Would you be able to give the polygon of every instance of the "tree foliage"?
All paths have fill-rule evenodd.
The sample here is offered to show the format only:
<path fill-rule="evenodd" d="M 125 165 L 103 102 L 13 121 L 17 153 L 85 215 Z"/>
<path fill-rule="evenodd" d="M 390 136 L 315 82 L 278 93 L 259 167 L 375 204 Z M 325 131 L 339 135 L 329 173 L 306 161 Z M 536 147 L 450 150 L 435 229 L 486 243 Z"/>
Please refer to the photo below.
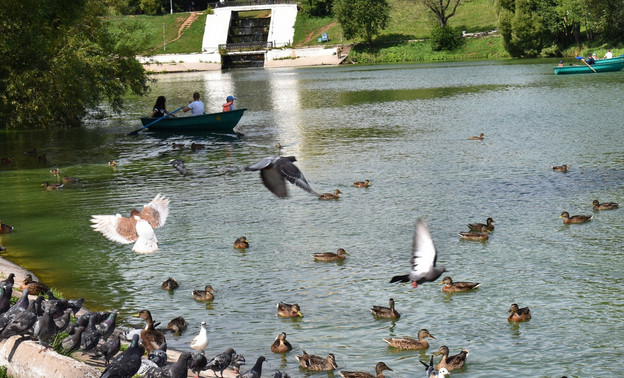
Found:
<path fill-rule="evenodd" d="M 424 5 L 433 12 L 437 19 L 440 27 L 446 26 L 449 18 L 455 15 L 456 10 L 459 5 L 461 0 L 416 0 Z"/>
<path fill-rule="evenodd" d="M 436 26 L 432 29 L 430 43 L 433 51 L 453 50 L 461 46 L 464 41 L 461 35 L 461 32 L 447 25 L 445 26 Z"/>
<path fill-rule="evenodd" d="M 16 2 L 0 1 L 0 24 L 3 32 L 0 36 L 0 127 L 17 128 L 71 127 L 81 125 L 82 120 L 89 110 L 95 109 L 106 99 L 113 110 L 120 111 L 123 105 L 123 97 L 129 90 L 138 95 L 146 93 L 148 80 L 143 67 L 135 58 L 139 42 L 126 38 L 122 31 L 113 34 L 100 16 L 104 10 L 99 0 L 21 0 Z"/>
<path fill-rule="evenodd" d="M 387 27 L 389 19 L 389 15 L 390 9 L 387 0 L 334 0 L 333 11 L 335 16 L 342 27 L 345 38 L 350 39 L 361 37 L 370 45 L 374 36 Z"/>
<path fill-rule="evenodd" d="M 301 12 L 313 17 L 321 17 L 331 15 L 333 6 L 333 0 L 300 0 L 299 5 Z"/>

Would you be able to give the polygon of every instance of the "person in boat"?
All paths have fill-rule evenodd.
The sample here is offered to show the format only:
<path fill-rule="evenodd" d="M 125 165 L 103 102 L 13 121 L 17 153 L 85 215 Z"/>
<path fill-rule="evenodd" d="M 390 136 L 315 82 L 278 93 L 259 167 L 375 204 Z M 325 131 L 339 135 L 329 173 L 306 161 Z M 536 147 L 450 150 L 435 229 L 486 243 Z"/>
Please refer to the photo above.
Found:
<path fill-rule="evenodd" d="M 222 105 L 223 109 L 223 113 L 224 112 L 235 110 L 235 109 L 233 101 L 237 99 L 231 95 L 226 98 L 226 103 Z"/>
<path fill-rule="evenodd" d="M 590 56 L 586 59 L 587 64 L 591 65 L 595 64 L 596 57 L 596 53 L 592 53 L 594 54 Z"/>
<path fill-rule="evenodd" d="M 193 93 L 193 101 L 182 109 L 184 112 L 191 111 L 191 116 L 201 115 L 204 114 L 204 105 L 202 101 L 200 101 L 200 96 L 198 92 Z"/>
<path fill-rule="evenodd" d="M 610 49 L 609 48 L 604 56 L 605 59 L 609 59 L 613 58 L 613 55 Z"/>
<path fill-rule="evenodd" d="M 560 60 L 559 65 L 558 63 L 558 67 L 563 67 L 564 65 L 563 60 Z"/>
<path fill-rule="evenodd" d="M 167 114 L 169 114 L 169 113 L 166 109 L 166 98 L 163 96 L 159 96 L 157 99 L 155 104 L 153 108 L 153 112 L 150 114 L 149 118 L 159 118 L 163 117 Z M 171 116 L 174 117 L 173 113 Z"/>

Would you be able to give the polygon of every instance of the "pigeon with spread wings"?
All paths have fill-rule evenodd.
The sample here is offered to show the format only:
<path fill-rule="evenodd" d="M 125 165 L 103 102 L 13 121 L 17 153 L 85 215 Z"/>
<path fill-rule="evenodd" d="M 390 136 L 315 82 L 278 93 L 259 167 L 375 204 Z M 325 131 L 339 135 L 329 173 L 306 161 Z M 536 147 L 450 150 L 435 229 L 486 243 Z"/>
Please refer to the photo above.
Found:
<path fill-rule="evenodd" d="M 308 183 L 300 170 L 293 164 L 297 159 L 293 156 L 286 157 L 272 156 L 261 159 L 258 163 L 249 166 L 244 169 L 247 171 L 260 171 L 260 175 L 263 183 L 270 191 L 280 198 L 288 197 L 288 192 L 285 180 L 286 180 L 308 192 L 318 196 Z"/>
<path fill-rule="evenodd" d="M 432 282 L 439 278 L 442 273 L 446 271 L 445 267 L 436 268 L 437 257 L 437 253 L 431 236 L 425 222 L 419 219 L 414 232 L 412 247 L 411 270 L 409 274 L 405 275 L 393 276 L 390 282 L 407 282 L 411 281 L 414 288 L 419 284 L 426 282 Z"/>
<path fill-rule="evenodd" d="M 100 232 L 108 239 L 119 243 L 126 244 L 134 242 L 133 251 L 141 253 L 149 253 L 158 250 L 157 240 L 153 229 L 164 225 L 168 216 L 170 200 L 159 193 L 150 203 L 146 204 L 140 212 L 134 208 L 131 212 L 130 217 L 123 217 L 119 214 L 113 215 L 93 215 L 91 219 L 92 224 L 91 227 Z"/>

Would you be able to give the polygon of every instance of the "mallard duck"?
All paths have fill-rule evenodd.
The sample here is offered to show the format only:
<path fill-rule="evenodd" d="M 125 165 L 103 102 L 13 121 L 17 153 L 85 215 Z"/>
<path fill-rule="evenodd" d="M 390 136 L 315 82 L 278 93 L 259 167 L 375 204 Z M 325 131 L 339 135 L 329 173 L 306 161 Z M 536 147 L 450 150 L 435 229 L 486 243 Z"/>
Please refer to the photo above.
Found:
<path fill-rule="evenodd" d="M 108 164 L 110 166 L 115 166 L 117 165 L 117 161 L 115 160 L 111 160 L 113 161 L 109 161 Z"/>
<path fill-rule="evenodd" d="M 445 267 L 436 268 L 437 254 L 432 238 L 424 221 L 419 218 L 414 232 L 411 253 L 411 269 L 409 274 L 394 276 L 391 278 L 390 283 L 397 282 L 411 282 L 413 287 L 417 288 L 418 284 L 435 281 L 442 273 L 446 271 Z"/>
<path fill-rule="evenodd" d="M 271 351 L 277 353 L 284 353 L 289 351 L 293 348 L 291 344 L 286 340 L 286 334 L 287 333 L 283 332 L 278 335 L 274 341 L 271 346 Z"/>
<path fill-rule="evenodd" d="M 175 149 L 182 149 L 186 146 L 184 144 L 178 143 L 172 143 L 172 148 Z"/>
<path fill-rule="evenodd" d="M 483 140 L 485 135 L 484 133 L 480 133 L 480 135 L 478 136 L 471 136 L 467 138 L 470 140 Z"/>
<path fill-rule="evenodd" d="M 234 248 L 237 249 L 244 249 L 248 248 L 250 244 L 249 243 L 248 239 L 244 236 L 240 236 L 242 237 L 237 238 L 235 242 L 234 243 Z"/>
<path fill-rule="evenodd" d="M 41 185 L 43 186 L 45 190 L 50 191 L 58 190 L 62 188 L 63 188 L 63 184 L 59 183 L 50 183 L 46 181 Z"/>
<path fill-rule="evenodd" d="M 283 317 L 303 317 L 302 313 L 301 312 L 299 304 L 289 304 L 281 302 L 280 301 L 277 305 L 277 310 L 278 316 Z"/>
<path fill-rule="evenodd" d="M 553 166 L 552 169 L 554 171 L 563 172 L 567 172 L 568 167 L 566 166 L 568 165 L 562 165 L 560 166 Z"/>
<path fill-rule="evenodd" d="M 66 175 L 65 175 L 62 180 L 63 184 L 73 184 L 78 182 L 78 179 L 74 177 L 70 177 Z"/>
<path fill-rule="evenodd" d="M 327 252 L 321 253 L 317 253 L 313 254 L 314 259 L 316 260 L 325 261 L 331 261 L 344 260 L 348 254 L 343 248 L 338 248 L 337 253 Z"/>
<path fill-rule="evenodd" d="M 441 355 L 443 356 L 441 360 L 435 367 L 437 369 L 445 368 L 449 371 L 461 369 L 464 365 L 468 354 L 468 350 L 462 350 L 459 354 L 455 355 L 449 356 L 449 348 L 446 346 L 441 346 L 438 350 L 433 356 Z"/>
<path fill-rule="evenodd" d="M 279 142 L 274 146 L 278 149 L 281 149 L 282 147 L 282 146 Z"/>
<path fill-rule="evenodd" d="M 517 304 L 514 303 L 507 312 L 511 314 L 508 317 L 508 321 L 515 322 L 527 321 L 527 320 L 531 319 L 531 315 L 529 307 L 519 308 Z"/>
<path fill-rule="evenodd" d="M 563 223 L 566 224 L 576 224 L 583 223 L 587 222 L 591 220 L 593 216 L 581 215 L 575 215 L 570 217 L 569 213 L 565 211 L 560 214 L 559 219 L 563 218 Z"/>
<path fill-rule="evenodd" d="M 376 375 L 371 374 L 366 372 L 346 371 L 339 371 L 339 375 L 345 378 L 384 378 L 383 371 L 384 370 L 394 371 L 387 366 L 384 362 L 378 362 L 375 367 Z"/>
<path fill-rule="evenodd" d="M 168 279 L 164 281 L 161 285 L 161 289 L 171 291 L 176 289 L 180 286 L 179 285 L 175 279 L 171 277 L 168 278 Z"/>
<path fill-rule="evenodd" d="M 592 204 L 593 208 L 593 210 L 608 210 L 615 209 L 619 207 L 619 204 L 614 202 L 609 202 L 601 203 L 600 204 L 598 200 L 594 200 Z"/>
<path fill-rule="evenodd" d="M 91 227 L 96 231 L 100 232 L 108 239 L 119 243 L 126 244 L 134 242 L 133 251 L 141 253 L 149 253 L 158 250 L 158 242 L 154 233 L 154 229 L 164 225 L 169 213 L 169 204 L 170 200 L 158 193 L 152 201 L 145 205 L 140 212 L 136 209 L 132 209 L 128 218 L 123 217 L 119 214 L 113 215 L 93 215 L 90 222 L 94 223 Z"/>
<path fill-rule="evenodd" d="M 386 339 L 383 339 L 389 346 L 400 349 L 407 349 L 411 350 L 426 349 L 430 346 L 426 339 L 427 338 L 436 339 L 425 329 L 421 329 L 418 333 L 418 340 L 408 337 L 394 337 Z"/>
<path fill-rule="evenodd" d="M 34 295 L 45 294 L 50 288 L 45 285 L 36 281 L 34 281 L 31 274 L 27 274 L 23 281 L 20 285 L 20 289 L 22 292 L 27 289 L 30 295 Z"/>
<path fill-rule="evenodd" d="M 472 231 L 482 231 L 483 227 L 485 226 L 487 231 L 493 231 L 495 228 L 494 224 L 493 226 L 494 220 L 491 218 L 487 218 L 486 223 L 487 224 L 479 223 L 474 223 L 468 224 L 468 228 Z"/>
<path fill-rule="evenodd" d="M 430 359 L 430 363 L 428 364 L 422 361 L 419 362 L 425 366 L 427 378 L 435 378 L 444 377 L 451 374 L 449 372 L 445 367 L 443 367 L 439 370 L 434 369 L 433 359 L 433 354 Z"/>
<path fill-rule="evenodd" d="M 167 329 L 171 330 L 176 333 L 184 332 L 187 328 L 187 323 L 185 319 L 181 316 L 178 316 L 170 321 L 167 325 Z"/>
<path fill-rule="evenodd" d="M 369 180 L 367 179 L 363 181 L 354 182 L 354 186 L 357 187 L 364 188 L 368 188 L 371 184 Z"/>
<path fill-rule="evenodd" d="M 55 169 L 50 169 L 50 174 L 58 177 L 60 174 L 60 169 L 58 168 L 53 168 Z"/>
<path fill-rule="evenodd" d="M 134 316 L 144 319 L 146 323 L 146 327 L 141 331 L 140 337 L 146 352 L 148 356 L 151 351 L 161 348 L 164 344 L 164 349 L 166 352 L 166 339 L 164 334 L 160 331 L 155 328 L 154 324 L 153 319 L 149 310 L 143 310 Z"/>
<path fill-rule="evenodd" d="M 205 148 L 205 144 L 193 143 L 191 145 L 191 150 L 194 151 L 198 150 L 203 149 Z"/>
<path fill-rule="evenodd" d="M 457 292 L 468 291 L 476 288 L 480 286 L 480 283 L 468 282 L 454 282 L 449 276 L 445 276 L 440 284 L 441 285 L 446 285 L 442 287 L 442 291 L 447 292 Z"/>
<path fill-rule="evenodd" d="M 396 319 L 400 319 L 400 313 L 395 310 L 395 303 L 393 298 L 389 298 L 389 307 L 378 306 L 374 306 L 369 309 L 376 317 Z"/>
<path fill-rule="evenodd" d="M 193 289 L 192 294 L 195 300 L 200 301 L 210 301 L 214 299 L 214 294 L 218 293 L 213 289 L 211 285 L 206 285 L 204 290 L 194 290 Z"/>
<path fill-rule="evenodd" d="M 1 219 L 0 221 L 0 234 L 7 233 L 11 233 L 14 229 L 15 228 L 5 223 L 2 223 Z"/>
<path fill-rule="evenodd" d="M 201 351 L 205 350 L 208 344 L 208 340 L 206 328 L 205 327 L 206 324 L 203 320 L 200 324 L 200 330 L 198 334 L 193 338 L 190 345 L 193 349 Z"/>
<path fill-rule="evenodd" d="M 489 237 L 486 231 L 484 231 L 488 229 L 485 225 L 480 232 L 471 231 L 469 232 L 460 232 L 459 234 L 461 239 L 470 240 L 483 241 L 489 239 Z"/>
<path fill-rule="evenodd" d="M 331 193 L 323 193 L 318 196 L 320 200 L 325 200 L 340 199 L 339 194 L 343 194 L 342 193 L 339 189 L 335 189 L 333 192 L 333 194 Z"/>
<path fill-rule="evenodd" d="M 337 369 L 337 367 L 334 354 L 329 353 L 326 359 L 322 357 L 314 355 L 309 355 L 304 350 L 302 355 L 297 355 L 295 356 L 301 367 L 309 370 L 326 371 L 331 371 Z"/>
<path fill-rule="evenodd" d="M 293 156 L 284 157 L 276 156 L 269 156 L 261 160 L 257 163 L 246 167 L 245 171 L 260 171 L 260 175 L 264 186 L 279 198 L 283 198 L 288 197 L 288 190 L 285 182 L 287 180 L 293 184 L 310 193 L 319 196 L 308 183 L 301 171 L 292 163 L 298 160 Z"/>

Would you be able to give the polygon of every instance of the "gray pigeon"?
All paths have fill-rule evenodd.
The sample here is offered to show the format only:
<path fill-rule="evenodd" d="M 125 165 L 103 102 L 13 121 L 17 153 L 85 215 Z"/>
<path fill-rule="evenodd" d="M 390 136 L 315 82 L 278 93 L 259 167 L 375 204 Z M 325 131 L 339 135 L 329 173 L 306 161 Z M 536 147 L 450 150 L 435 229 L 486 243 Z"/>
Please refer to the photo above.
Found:
<path fill-rule="evenodd" d="M 188 174 L 187 173 L 187 169 L 185 166 L 183 161 L 178 159 L 171 159 L 169 162 L 174 168 L 184 175 Z"/>
<path fill-rule="evenodd" d="M 391 282 L 412 282 L 412 286 L 416 288 L 418 284 L 426 282 L 432 282 L 439 278 L 442 273 L 446 271 L 445 267 L 436 268 L 437 254 L 432 238 L 424 221 L 419 218 L 414 232 L 412 245 L 411 270 L 409 274 L 396 276 L 392 277 Z"/>
<path fill-rule="evenodd" d="M 63 352 L 67 354 L 79 349 L 80 345 L 81 337 L 83 330 L 84 332 L 84 327 L 78 327 L 74 329 L 74 333 L 62 340 L 61 344 Z"/>
<path fill-rule="evenodd" d="M 8 285 L 4 287 L 0 286 L 0 314 L 5 313 L 10 307 L 10 300 L 12 296 L 12 285 Z"/>
<path fill-rule="evenodd" d="M 262 365 L 266 360 L 264 356 L 260 356 L 257 360 L 254 366 L 248 371 L 238 376 L 238 378 L 260 378 L 262 373 Z"/>
<path fill-rule="evenodd" d="M 50 343 L 58 332 L 58 329 L 55 322 L 50 314 L 50 309 L 47 309 L 42 316 L 37 319 L 34 328 L 34 336 L 38 338 L 40 346 L 40 351 L 45 350 L 50 347 Z"/>
<path fill-rule="evenodd" d="M 274 378 L 290 378 L 290 376 L 286 373 L 284 373 L 278 370 L 277 369 L 273 377 Z"/>
<path fill-rule="evenodd" d="M 148 355 L 148 359 L 153 362 L 159 367 L 163 367 L 166 365 L 168 357 L 167 358 L 166 348 L 166 344 L 163 344 L 157 349 L 150 351 Z"/>
<path fill-rule="evenodd" d="M 29 307 L 28 290 L 29 289 L 25 289 L 22 293 L 22 295 L 18 301 L 5 312 L 0 315 L 0 330 L 3 330 L 13 319 L 16 315 Z"/>
<path fill-rule="evenodd" d="M 111 359 L 119 352 L 121 344 L 120 343 L 120 338 L 118 335 L 105 342 L 98 345 L 95 350 L 94 357 L 99 358 L 103 358 L 105 361 L 105 366 L 108 366 Z"/>
<path fill-rule="evenodd" d="M 212 370 L 216 376 L 216 372 L 219 371 L 222 378 L 223 376 L 223 372 L 226 368 L 230 366 L 230 365 L 236 352 L 233 348 L 228 348 L 222 353 L 217 355 L 210 360 L 207 364 L 204 370 Z"/>
<path fill-rule="evenodd" d="M 124 352 L 114 359 L 111 362 L 105 370 L 101 377 L 102 378 L 131 378 L 136 374 L 141 366 L 141 358 L 143 354 L 143 350 L 139 345 L 139 335 L 134 335 L 130 346 Z"/>
<path fill-rule="evenodd" d="M 192 354 L 188 352 L 184 352 L 180 354 L 178 360 L 174 364 L 162 367 L 158 367 L 152 366 L 148 368 L 144 376 L 146 378 L 186 378 L 188 374 L 188 369 L 192 361 Z"/>
<path fill-rule="evenodd" d="M 4 280 L 0 281 L 0 287 L 5 287 L 9 286 L 13 287 L 14 285 L 14 279 L 15 275 L 14 273 L 10 273 L 8 277 Z"/>
<path fill-rule="evenodd" d="M 63 315 L 55 319 L 53 318 L 55 325 L 56 323 L 57 330 L 58 332 L 62 332 L 66 330 L 71 322 L 70 321 L 70 317 L 72 312 L 71 309 L 66 309 Z"/>
<path fill-rule="evenodd" d="M 204 351 L 198 351 L 192 355 L 193 359 L 190 368 L 194 374 L 195 378 L 198 378 L 200 373 L 206 366 L 208 362 L 205 356 Z"/>
<path fill-rule="evenodd" d="M 116 323 L 117 311 L 115 310 L 109 314 L 108 318 L 99 324 L 96 325 L 96 329 L 100 334 L 102 339 L 106 341 L 112 334 L 115 329 Z"/>
<path fill-rule="evenodd" d="M 286 157 L 272 156 L 261 159 L 258 163 L 246 167 L 245 171 L 260 171 L 260 175 L 263 183 L 270 191 L 280 198 L 288 197 L 288 192 L 285 181 L 286 180 L 308 192 L 318 196 L 318 194 L 312 189 L 299 169 L 293 163 L 297 159 L 293 156 Z"/>
<path fill-rule="evenodd" d="M 31 301 L 28 308 L 15 314 L 15 315 L 2 331 L 0 334 L 0 340 L 6 339 L 15 335 L 23 335 L 30 330 L 30 329 L 37 321 L 37 316 L 34 310 L 35 306 L 35 302 Z"/>
<path fill-rule="evenodd" d="M 82 334 L 81 341 L 81 348 L 87 351 L 92 349 L 96 347 L 99 341 L 101 336 L 97 329 L 95 324 L 96 324 L 97 317 L 93 312 L 89 318 L 88 324 L 85 328 Z"/>

